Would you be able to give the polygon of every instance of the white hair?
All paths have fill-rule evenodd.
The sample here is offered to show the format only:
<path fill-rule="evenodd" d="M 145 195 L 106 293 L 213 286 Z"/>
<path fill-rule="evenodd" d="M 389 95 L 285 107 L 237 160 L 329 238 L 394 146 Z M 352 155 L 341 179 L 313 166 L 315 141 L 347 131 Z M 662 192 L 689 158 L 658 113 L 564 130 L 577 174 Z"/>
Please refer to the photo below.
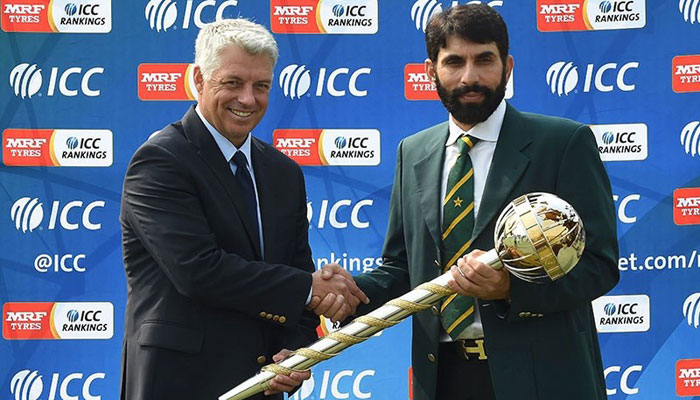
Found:
<path fill-rule="evenodd" d="M 225 48 L 234 45 L 253 55 L 263 54 L 269 56 L 273 67 L 277 61 L 279 51 L 275 40 L 270 32 L 263 26 L 243 18 L 225 19 L 207 24 L 200 30 L 195 43 L 195 64 L 199 66 L 205 80 L 209 80 L 213 72 L 220 67 L 219 56 Z"/>

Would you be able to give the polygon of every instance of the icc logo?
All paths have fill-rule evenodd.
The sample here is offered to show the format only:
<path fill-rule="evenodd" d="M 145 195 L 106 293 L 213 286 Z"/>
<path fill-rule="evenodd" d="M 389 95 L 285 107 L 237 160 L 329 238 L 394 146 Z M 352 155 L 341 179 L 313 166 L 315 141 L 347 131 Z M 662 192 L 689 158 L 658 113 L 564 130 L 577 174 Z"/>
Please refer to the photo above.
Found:
<path fill-rule="evenodd" d="M 696 22 L 700 22 L 700 0 L 679 0 L 679 10 L 683 15 L 684 20 L 693 24 Z"/>
<path fill-rule="evenodd" d="M 687 297 L 683 304 L 683 314 L 687 319 L 688 325 L 697 328 L 700 326 L 700 292 L 698 293 L 694 293 Z"/>
<path fill-rule="evenodd" d="M 683 128 L 681 133 L 680 138 L 681 143 L 685 150 L 685 154 L 689 154 L 693 157 L 700 153 L 700 121 L 692 121 Z"/>
<path fill-rule="evenodd" d="M 636 69 L 640 66 L 638 62 L 630 62 L 621 66 L 617 72 L 616 80 L 614 84 L 607 84 L 603 82 L 603 76 L 606 71 L 618 69 L 618 63 L 608 63 L 603 65 L 594 72 L 595 68 L 594 64 L 588 64 L 584 78 L 584 83 L 583 92 L 587 93 L 591 91 L 591 85 L 601 92 L 609 92 L 613 91 L 616 85 L 619 90 L 624 91 L 634 91 L 637 85 L 625 83 L 625 75 L 629 69 Z M 567 95 L 576 89 L 579 82 L 579 78 L 578 67 L 571 62 L 562 61 L 552 64 L 546 74 L 546 81 L 550 88 L 551 93 L 560 96 Z"/>
<path fill-rule="evenodd" d="M 65 6 L 65 11 L 67 15 L 72 16 L 77 12 L 77 7 L 74 3 L 70 3 Z"/>
<path fill-rule="evenodd" d="M 442 11 L 444 6 L 436 0 L 416 0 L 411 9 L 411 18 L 415 25 L 416 30 L 420 30 L 424 32 L 430 19 L 433 15 Z M 473 0 L 466 3 L 467 4 L 473 4 L 484 3 L 491 7 L 502 6 L 503 4 L 503 0 L 481 1 L 477 0 Z M 450 7 L 454 7 L 459 4 L 459 1 L 452 1 Z"/>
<path fill-rule="evenodd" d="M 613 2 L 606 0 L 599 3 L 599 10 L 603 13 L 608 13 L 612 11 L 619 12 L 631 12 L 635 9 L 632 8 L 634 1 L 627 1 Z"/>
<path fill-rule="evenodd" d="M 11 208 L 11 218 L 14 223 L 17 230 L 26 233 L 27 231 L 32 232 L 39 227 L 44 219 L 44 213 L 43 204 L 36 198 L 24 197 L 17 200 Z M 59 201 L 54 201 L 52 205 L 51 210 L 48 229 L 54 230 L 58 222 L 63 229 L 70 230 L 77 230 L 80 225 L 69 221 L 68 214 L 72 208 L 83 208 L 83 202 L 75 200 L 61 206 Z M 104 201 L 99 200 L 87 204 L 82 212 L 81 222 L 84 227 L 89 230 L 97 230 L 101 229 L 101 223 L 93 223 L 90 218 L 91 212 L 96 208 L 102 208 L 106 205 Z"/>
<path fill-rule="evenodd" d="M 78 320 L 79 316 L 79 312 L 76 310 L 71 310 L 67 312 L 67 317 L 70 322 L 75 322 Z"/>
<path fill-rule="evenodd" d="M 148 22 L 151 29 L 158 32 L 162 31 L 166 31 L 175 24 L 178 15 L 177 2 L 169 0 L 149 0 L 145 8 L 145 17 Z M 215 0 L 206 0 L 199 3 L 194 9 L 194 17 L 193 21 L 195 26 L 201 29 L 204 25 L 202 14 L 205 8 L 212 7 L 216 7 L 216 12 L 214 18 L 217 21 L 222 19 L 224 10 L 228 7 L 237 5 L 238 0 L 227 0 L 216 6 Z M 193 6 L 193 0 L 187 0 L 185 7 L 184 17 L 182 23 L 182 29 L 189 29 L 192 18 Z"/>
<path fill-rule="evenodd" d="M 320 400 L 333 399 L 347 399 L 351 398 L 360 399 L 369 399 L 373 396 L 370 391 L 366 391 L 362 389 L 363 378 L 374 377 L 376 371 L 372 370 L 365 370 L 360 372 L 355 375 L 355 371 L 351 370 L 343 370 L 332 376 L 329 370 L 323 372 L 318 397 L 312 396 L 316 382 L 313 373 L 309 380 L 304 381 L 301 387 L 294 395 L 290 397 L 290 400 L 312 400 L 316 398 Z M 347 392 L 340 388 L 349 385 L 350 387 Z M 347 382 L 344 385 L 342 381 Z"/>
<path fill-rule="evenodd" d="M 603 134 L 603 140 L 605 144 L 610 144 L 612 143 L 614 139 L 614 135 L 612 132 L 608 131 Z"/>
<path fill-rule="evenodd" d="M 79 15 L 100 15 L 96 9 L 100 6 L 97 4 L 85 4 L 78 6 L 74 3 L 68 3 L 64 9 L 65 13 L 69 16 L 73 16 L 77 13 Z"/>
<path fill-rule="evenodd" d="M 72 150 L 76 148 L 78 145 L 78 139 L 75 137 L 69 137 L 66 142 L 67 147 Z"/>
<path fill-rule="evenodd" d="M 357 81 L 360 76 L 371 74 L 371 69 L 366 67 L 360 68 L 352 72 L 347 68 L 342 67 L 334 70 L 328 75 L 326 83 L 326 68 L 320 68 L 318 73 L 315 96 L 322 96 L 325 90 L 328 94 L 334 97 L 338 97 L 345 96 L 347 91 L 353 96 L 358 97 L 363 97 L 367 95 L 367 90 L 360 90 L 357 86 Z M 298 99 L 308 93 L 312 85 L 312 80 L 310 71 L 306 69 L 306 65 L 290 64 L 280 71 L 279 84 L 283 91 L 284 96 L 293 99 Z M 336 79 L 342 75 L 349 75 L 347 86 L 348 90 L 342 89 L 338 89 L 336 85 Z"/>
<path fill-rule="evenodd" d="M 347 139 L 344 137 L 340 136 L 335 139 L 335 144 L 337 148 L 341 149 L 345 148 L 347 144 Z"/>
<path fill-rule="evenodd" d="M 22 370 L 15 374 L 12 378 L 10 384 L 10 390 L 15 400 L 39 400 L 44 390 L 43 376 L 39 375 L 38 371 Z M 56 400 L 59 393 L 61 399 L 79 399 L 78 395 L 69 394 L 69 384 L 75 380 L 83 380 L 84 375 L 81 373 L 71 373 L 61 380 L 59 373 L 54 373 L 51 380 L 51 389 L 49 395 L 48 400 Z M 102 395 L 95 395 L 91 393 L 91 385 L 96 380 L 105 380 L 105 373 L 95 373 L 86 377 L 82 385 L 82 397 L 86 400 L 101 400 Z M 72 391 L 81 384 L 77 383 L 72 387 Z"/>
<path fill-rule="evenodd" d="M 71 75 L 82 74 L 82 67 L 71 67 L 67 69 L 59 75 L 58 67 L 52 67 L 50 75 L 47 96 L 54 96 L 58 83 L 58 90 L 62 95 L 70 97 L 77 96 L 79 90 L 85 95 L 89 97 L 100 96 L 100 90 L 95 90 L 90 88 L 90 80 L 93 75 L 104 73 L 104 68 L 100 67 L 94 67 L 89 69 L 85 72 L 80 80 L 81 84 L 79 89 L 71 89 L 67 87 L 67 81 Z M 35 64 L 21 63 L 14 67 L 10 73 L 9 81 L 11 86 L 14 90 L 15 95 L 22 98 L 30 98 L 39 92 L 43 84 L 42 70 Z"/>
<path fill-rule="evenodd" d="M 606 314 L 606 315 L 610 316 L 614 314 L 616 310 L 616 308 L 615 304 L 611 303 L 609 303 L 605 305 L 604 310 Z"/>

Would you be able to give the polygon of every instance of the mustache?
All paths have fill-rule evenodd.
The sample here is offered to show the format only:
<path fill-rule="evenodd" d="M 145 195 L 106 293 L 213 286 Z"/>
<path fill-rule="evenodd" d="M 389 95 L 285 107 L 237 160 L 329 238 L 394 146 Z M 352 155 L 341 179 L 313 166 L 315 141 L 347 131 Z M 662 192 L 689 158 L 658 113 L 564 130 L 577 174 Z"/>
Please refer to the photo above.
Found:
<path fill-rule="evenodd" d="M 488 87 L 477 84 L 466 86 L 462 86 L 457 88 L 452 91 L 452 96 L 458 97 L 465 94 L 472 92 L 477 93 L 481 93 L 485 95 L 490 95 L 491 91 Z"/>

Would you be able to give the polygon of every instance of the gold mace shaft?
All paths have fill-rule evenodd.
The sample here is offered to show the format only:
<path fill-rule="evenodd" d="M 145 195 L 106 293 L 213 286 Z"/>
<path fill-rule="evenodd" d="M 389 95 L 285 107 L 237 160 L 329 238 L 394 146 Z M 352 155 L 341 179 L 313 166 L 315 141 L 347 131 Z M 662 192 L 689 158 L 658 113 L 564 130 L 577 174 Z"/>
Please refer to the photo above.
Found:
<path fill-rule="evenodd" d="M 357 318 L 341 329 L 328 335 L 306 348 L 298 349 L 289 357 L 278 364 L 270 364 L 262 368 L 260 372 L 219 397 L 219 400 L 242 400 L 268 389 L 269 381 L 279 374 L 288 375 L 295 371 L 304 371 L 321 362 L 336 356 L 343 350 L 353 345 L 363 342 L 379 331 L 397 324 L 412 314 L 427 309 L 439 302 L 443 298 L 455 293 L 447 284 L 451 276 L 449 271 L 428 282 L 422 284 L 398 298 L 391 300 L 367 315 Z M 492 250 L 479 256 L 477 260 L 499 270 L 503 266 L 496 251 Z"/>

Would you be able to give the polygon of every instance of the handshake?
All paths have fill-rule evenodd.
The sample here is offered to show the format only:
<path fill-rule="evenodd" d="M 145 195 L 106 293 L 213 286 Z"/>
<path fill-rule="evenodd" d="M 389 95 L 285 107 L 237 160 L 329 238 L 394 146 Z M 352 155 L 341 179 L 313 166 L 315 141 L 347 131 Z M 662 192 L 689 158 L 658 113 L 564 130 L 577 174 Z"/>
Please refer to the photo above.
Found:
<path fill-rule="evenodd" d="M 365 304 L 369 304 L 369 298 L 361 291 L 352 278 L 351 274 L 337 264 L 326 264 L 324 267 L 312 274 L 312 296 L 311 300 L 307 306 L 307 309 L 312 310 L 318 315 L 323 315 L 328 318 L 334 323 L 345 319 L 356 312 L 357 307 L 361 302 Z"/>

